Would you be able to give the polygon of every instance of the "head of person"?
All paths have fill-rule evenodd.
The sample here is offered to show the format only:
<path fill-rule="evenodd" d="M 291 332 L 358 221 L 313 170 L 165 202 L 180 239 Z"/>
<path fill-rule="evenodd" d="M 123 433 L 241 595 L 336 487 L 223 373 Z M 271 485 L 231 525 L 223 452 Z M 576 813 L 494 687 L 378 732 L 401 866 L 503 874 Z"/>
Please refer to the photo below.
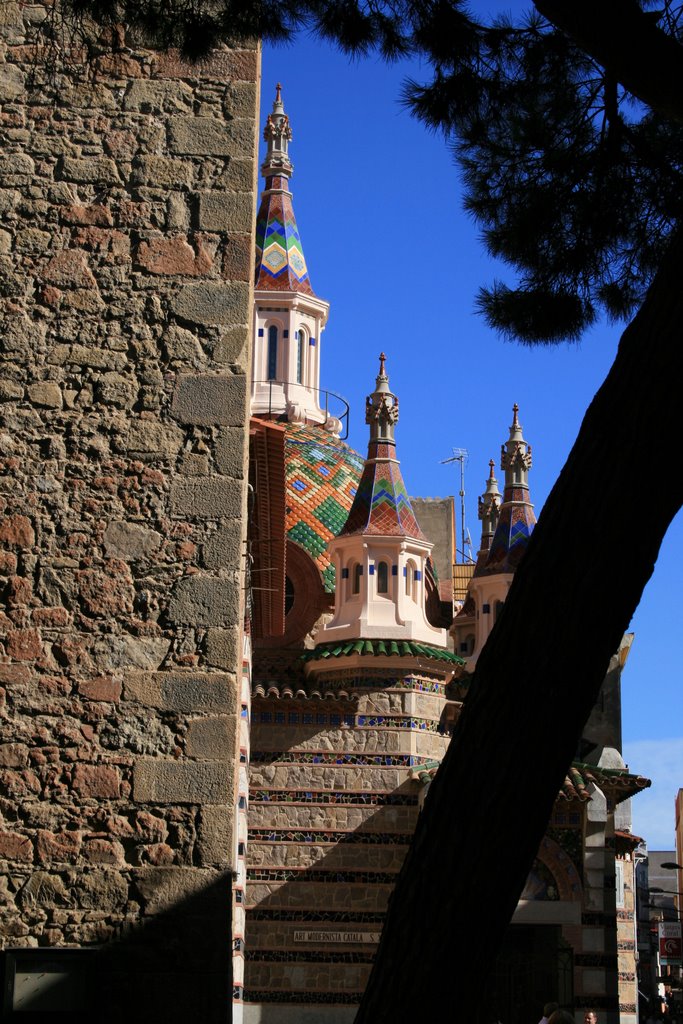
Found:
<path fill-rule="evenodd" d="M 553 1012 L 549 1018 L 548 1024 L 575 1024 L 575 1020 L 573 1015 L 567 1011 L 560 1009 L 558 1009 Z"/>
<path fill-rule="evenodd" d="M 559 1009 L 559 1003 L 552 1001 L 545 1004 L 543 1008 L 543 1017 L 550 1018 L 553 1013 Z"/>
<path fill-rule="evenodd" d="M 592 1010 L 586 1010 L 584 1016 L 584 1024 L 597 1024 L 597 1014 Z"/>

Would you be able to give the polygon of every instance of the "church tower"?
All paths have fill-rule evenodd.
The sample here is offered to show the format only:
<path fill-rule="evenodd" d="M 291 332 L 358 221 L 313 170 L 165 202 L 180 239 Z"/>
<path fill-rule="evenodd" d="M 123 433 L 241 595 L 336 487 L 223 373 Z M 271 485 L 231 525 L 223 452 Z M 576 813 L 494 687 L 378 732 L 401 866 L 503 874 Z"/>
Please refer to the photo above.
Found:
<path fill-rule="evenodd" d="M 456 652 L 467 659 L 467 671 L 472 671 L 506 598 L 514 573 L 525 551 L 536 520 L 529 497 L 528 475 L 532 464 L 531 446 L 526 442 L 518 416 L 519 409 L 516 403 L 513 407 L 513 422 L 510 427 L 508 441 L 501 446 L 501 468 L 506 473 L 502 504 L 492 460 L 485 492 L 479 500 L 479 517 L 482 522 L 482 536 L 475 569 L 466 600 L 452 627 Z"/>
<path fill-rule="evenodd" d="M 320 391 L 320 338 L 328 318 L 329 304 L 314 294 L 294 213 L 289 183 L 293 170 L 288 149 L 292 136 L 291 126 L 282 101 L 281 87 L 278 83 L 272 110 L 267 119 L 264 131 L 267 151 L 261 168 L 265 181 L 256 227 L 256 258 L 254 302 L 254 346 L 251 412 L 253 416 L 283 418 L 293 422 L 324 425 L 333 433 L 339 433 L 339 421 L 329 415 Z"/>

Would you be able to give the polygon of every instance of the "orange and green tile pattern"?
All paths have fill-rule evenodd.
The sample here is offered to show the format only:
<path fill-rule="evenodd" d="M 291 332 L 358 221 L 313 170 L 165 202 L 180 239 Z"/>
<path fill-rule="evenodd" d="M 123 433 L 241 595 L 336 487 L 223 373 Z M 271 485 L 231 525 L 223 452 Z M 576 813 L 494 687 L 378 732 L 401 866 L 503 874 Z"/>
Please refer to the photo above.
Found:
<path fill-rule="evenodd" d="M 256 224 L 256 270 L 255 283 L 257 288 L 273 291 L 293 291 L 313 294 L 302 246 L 293 209 L 291 193 L 286 190 L 287 178 L 274 178 L 267 181 L 267 188 L 263 195 Z"/>
<path fill-rule="evenodd" d="M 305 549 L 316 564 L 321 574 L 325 592 L 332 593 L 335 588 L 335 573 L 327 548 L 328 541 L 340 533 L 351 509 L 363 470 L 364 460 L 357 452 L 319 427 L 289 423 L 286 429 L 285 448 L 286 502 L 288 508 L 287 519 L 287 537 Z"/>
<path fill-rule="evenodd" d="M 413 511 L 398 463 L 395 458 L 394 445 L 371 442 L 366 463 L 351 512 L 342 533 L 346 535 L 357 534 L 380 536 L 405 536 L 425 540 Z"/>

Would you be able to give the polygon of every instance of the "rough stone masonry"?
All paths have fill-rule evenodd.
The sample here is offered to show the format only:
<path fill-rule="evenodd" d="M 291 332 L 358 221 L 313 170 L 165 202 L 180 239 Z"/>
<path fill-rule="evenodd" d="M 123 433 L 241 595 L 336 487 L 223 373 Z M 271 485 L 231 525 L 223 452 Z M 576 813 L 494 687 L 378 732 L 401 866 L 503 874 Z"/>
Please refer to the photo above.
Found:
<path fill-rule="evenodd" d="M 192 966 L 192 942 L 207 934 L 207 892 L 226 952 L 229 946 L 238 690 L 244 581 L 245 439 L 254 210 L 258 52 L 256 46 L 220 50 L 198 67 L 134 45 L 102 46 L 85 65 L 78 51 L 49 63 L 39 29 L 48 9 L 42 4 L 0 3 L 0 586 L 0 771 L 1 943 L 6 947 L 106 946 L 117 940 L 137 943 L 158 915 L 190 907 L 161 961 L 144 969 L 165 972 L 172 991 Z M 203 1020 L 222 1019 L 202 987 Z"/>

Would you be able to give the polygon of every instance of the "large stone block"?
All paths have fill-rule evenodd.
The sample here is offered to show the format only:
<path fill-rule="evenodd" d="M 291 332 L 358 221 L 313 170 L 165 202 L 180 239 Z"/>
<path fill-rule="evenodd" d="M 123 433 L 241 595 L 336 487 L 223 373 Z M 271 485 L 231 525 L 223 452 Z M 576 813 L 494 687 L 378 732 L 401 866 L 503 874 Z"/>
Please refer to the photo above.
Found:
<path fill-rule="evenodd" d="M 245 431 L 240 427 L 234 426 L 221 429 L 218 435 L 215 453 L 217 467 L 221 473 L 239 479 L 244 476 L 246 455 L 245 450 Z"/>
<path fill-rule="evenodd" d="M 208 761 L 197 762 L 181 761 L 181 762 L 156 759 L 138 759 L 134 767 L 133 780 L 134 799 L 138 802 L 169 804 L 181 803 L 232 804 L 234 793 L 234 766 L 228 762 Z"/>
<path fill-rule="evenodd" d="M 155 867 L 138 869 L 133 872 L 134 880 L 147 913 L 157 913 L 164 910 L 170 910 L 191 898 L 194 905 L 200 899 L 202 892 L 206 892 L 207 899 L 211 898 L 213 887 L 220 876 L 217 872 L 185 867 Z M 226 884 L 230 887 L 230 880 L 226 878 Z"/>
<path fill-rule="evenodd" d="M 242 520 L 234 520 L 225 524 L 205 542 L 203 549 L 203 561 L 207 568 L 214 569 L 225 569 L 239 570 L 242 563 L 243 550 L 242 545 Z"/>
<path fill-rule="evenodd" d="M 0 68 L 0 102 L 5 103 L 14 101 L 23 93 L 25 86 L 25 76 L 21 69 L 11 64 L 3 64 Z"/>
<path fill-rule="evenodd" d="M 200 230 L 215 232 L 250 232 L 253 214 L 253 195 L 249 192 L 233 192 L 212 191 L 197 194 L 196 225 Z"/>
<path fill-rule="evenodd" d="M 174 480 L 171 487 L 171 509 L 173 514 L 178 517 L 207 518 L 239 518 L 242 510 L 242 490 L 239 483 L 225 478 L 213 477 L 194 477 L 196 478 Z"/>
<path fill-rule="evenodd" d="M 184 433 L 176 425 L 147 419 L 132 421 L 126 434 L 121 437 L 122 448 L 132 453 L 155 454 L 161 457 L 175 457 L 184 443 Z"/>
<path fill-rule="evenodd" d="M 0 156 L 0 180 L 5 187 L 15 185 L 23 184 L 33 177 L 35 169 L 34 161 L 29 156 L 22 154 L 11 154 L 13 155 Z"/>
<path fill-rule="evenodd" d="M 193 90 L 182 81 L 171 81 L 139 79 L 132 82 L 129 86 L 123 101 L 123 109 L 130 111 L 140 111 L 144 113 L 174 113 L 184 111 L 192 108 L 194 97 Z"/>
<path fill-rule="evenodd" d="M 234 816 L 232 808 L 228 805 L 210 805 L 202 808 L 198 829 L 197 845 L 196 849 L 202 866 L 213 866 L 226 869 L 234 866 L 235 853 L 234 830 Z"/>
<path fill-rule="evenodd" d="M 180 318 L 195 323 L 210 325 L 237 325 L 246 323 L 249 312 L 249 288 L 246 282 L 205 282 L 185 285 L 171 300 L 171 307 L 174 314 Z"/>
<path fill-rule="evenodd" d="M 188 714 L 222 712 L 228 714 L 236 712 L 237 700 L 235 677 L 222 672 L 211 673 L 192 671 L 138 672 L 128 674 L 125 681 L 125 695 L 126 699 L 162 709 Z"/>
<path fill-rule="evenodd" d="M 195 719 L 189 723 L 186 741 L 186 751 L 189 756 L 199 758 L 222 760 L 233 760 L 235 755 L 236 721 L 235 717 L 223 716 Z"/>
<path fill-rule="evenodd" d="M 100 869 L 87 872 L 79 872 L 75 880 L 74 889 L 75 902 L 79 909 L 103 912 L 122 911 L 128 902 L 128 883 L 125 877 L 113 870 Z"/>
<path fill-rule="evenodd" d="M 108 524 L 104 534 L 103 541 L 107 556 L 119 558 L 126 561 L 134 561 L 148 557 L 157 551 L 162 544 L 162 536 L 157 532 L 141 525 L 122 521 L 113 521 Z"/>
<path fill-rule="evenodd" d="M 179 376 L 172 402 L 172 414 L 183 423 L 206 425 L 220 424 L 243 427 L 246 415 L 246 379 L 243 375 L 223 374 L 185 374 Z"/>
<path fill-rule="evenodd" d="M 250 151 L 253 144 L 253 127 L 251 121 L 246 119 L 237 119 L 226 121 L 207 117 L 177 116 L 170 119 L 169 126 L 169 148 L 172 153 L 205 157 L 210 156 L 240 156 Z"/>
<path fill-rule="evenodd" d="M 240 667 L 241 656 L 240 645 L 240 630 L 237 626 L 229 628 L 211 628 L 207 630 L 206 639 L 206 657 L 209 664 L 230 671 L 237 672 Z"/>
<path fill-rule="evenodd" d="M 197 626 L 214 626 L 230 624 L 238 621 L 240 602 L 238 579 L 217 579 L 196 575 L 180 580 L 174 587 L 168 607 L 168 617 L 173 623 Z"/>
<path fill-rule="evenodd" d="M 193 174 L 193 167 L 187 160 L 176 159 L 153 155 L 145 155 L 136 157 L 132 169 L 132 180 L 134 184 L 145 185 L 157 188 L 165 187 L 172 188 L 180 188 L 191 185 Z"/>
<path fill-rule="evenodd" d="M 249 47 L 245 41 L 243 49 L 215 49 L 205 58 L 199 61 L 183 60 L 177 50 L 170 49 L 159 53 L 154 60 L 153 74 L 165 78 L 180 78 L 193 81 L 212 79 L 224 87 L 225 83 L 232 80 L 255 82 L 259 73 L 259 56 L 254 47 Z"/>
<path fill-rule="evenodd" d="M 58 167 L 58 175 L 61 179 L 86 184 L 112 184 L 121 183 L 114 161 L 105 157 L 82 159 L 63 157 L 60 161 Z"/>
<path fill-rule="evenodd" d="M 238 365 L 245 373 L 247 368 L 249 359 L 249 334 L 246 327 L 222 328 L 219 338 L 215 342 L 212 354 L 215 362 L 222 364 Z"/>

